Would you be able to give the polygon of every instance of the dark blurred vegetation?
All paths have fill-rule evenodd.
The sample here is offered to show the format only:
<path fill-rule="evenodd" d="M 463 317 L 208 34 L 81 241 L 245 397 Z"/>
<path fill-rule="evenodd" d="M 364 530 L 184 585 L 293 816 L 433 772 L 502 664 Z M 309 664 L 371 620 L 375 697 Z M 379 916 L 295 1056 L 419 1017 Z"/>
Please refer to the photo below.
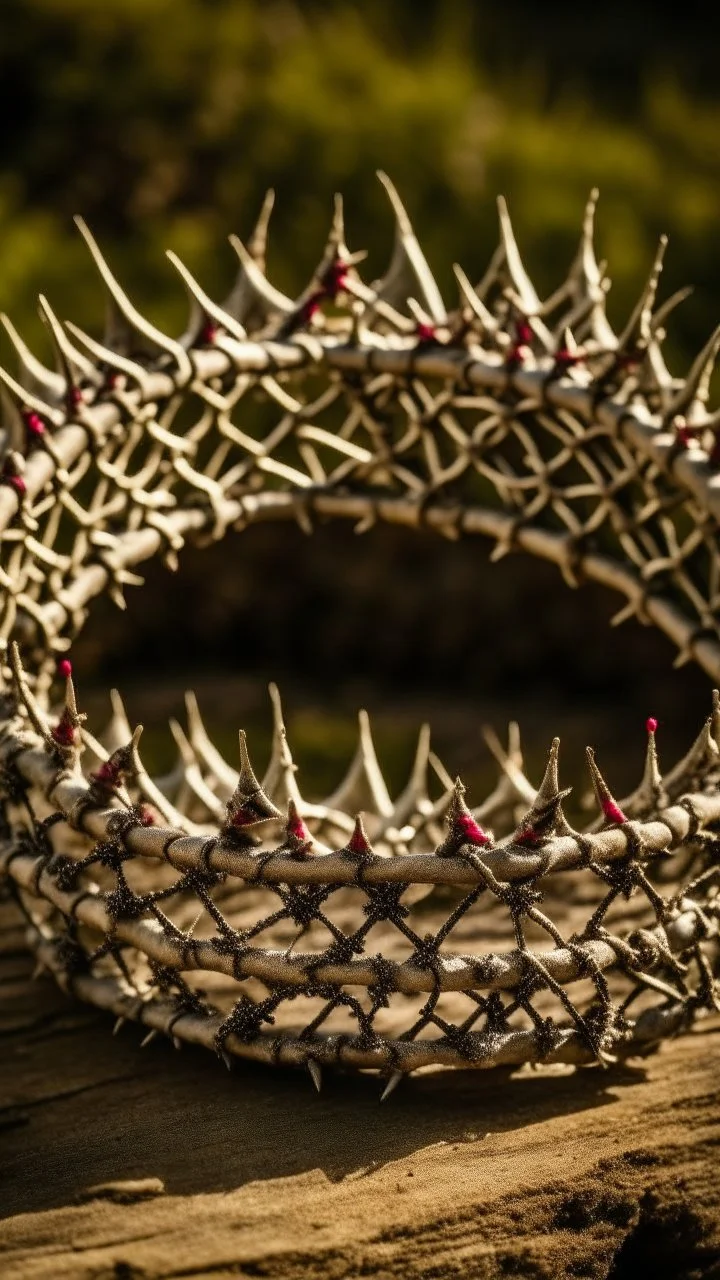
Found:
<path fill-rule="evenodd" d="M 716 57 L 707 4 L 606 3 L 602 6 L 509 0 L 501 5 L 437 0 L 103 0 L 3 0 L 0 45 L 0 99 L 5 125 L 0 143 L 0 303 L 31 338 L 42 339 L 33 299 L 42 289 L 60 312 L 90 326 L 99 322 L 100 295 L 70 215 L 84 213 L 133 296 L 157 321 L 180 328 L 185 304 L 162 250 L 174 247 L 215 297 L 228 292 L 234 267 L 226 233 L 248 234 L 267 185 L 279 193 L 271 236 L 270 275 L 282 289 L 299 291 L 324 242 L 334 189 L 345 192 L 350 246 L 370 249 L 369 274 L 381 272 L 390 247 L 391 219 L 373 170 L 384 167 L 397 183 L 448 298 L 453 260 L 477 276 L 496 243 L 494 195 L 506 193 L 528 265 L 542 292 L 557 284 L 573 254 L 587 191 L 600 185 L 599 244 L 612 273 L 611 318 L 620 324 L 643 280 L 660 231 L 671 235 L 665 292 L 690 282 L 697 291 L 674 320 L 670 351 L 681 371 L 717 321 L 720 251 L 717 223 L 720 160 Z M 84 646 L 88 662 L 132 677 L 158 649 L 165 668 L 249 670 L 337 687 L 427 687 L 474 698 L 482 691 L 509 696 L 513 712 L 530 696 L 628 705 L 645 713 L 650 693 L 663 688 L 672 657 L 668 644 L 635 626 L 609 635 L 605 623 L 617 603 L 591 589 L 569 595 L 551 568 L 522 564 L 489 568 L 479 547 L 451 548 L 386 530 L 355 541 L 349 531 L 320 534 L 314 545 L 285 529 L 253 531 L 200 559 L 191 552 L 180 579 L 172 584 L 159 566 L 150 570 L 152 590 L 131 595 L 129 620 L 114 635 L 109 611 L 102 608 Z M 656 706 L 657 713 L 680 716 L 702 683 L 691 674 L 676 679 L 676 707 Z M 168 646 L 160 631 L 173 618 L 186 621 L 184 641 Z"/>

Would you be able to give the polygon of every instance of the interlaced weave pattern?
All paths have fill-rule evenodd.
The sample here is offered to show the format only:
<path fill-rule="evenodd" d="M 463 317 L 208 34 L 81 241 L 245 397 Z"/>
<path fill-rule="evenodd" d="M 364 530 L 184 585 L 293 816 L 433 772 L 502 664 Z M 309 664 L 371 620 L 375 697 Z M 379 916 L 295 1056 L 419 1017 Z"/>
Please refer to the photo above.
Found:
<path fill-rule="evenodd" d="M 719 565 L 720 415 L 707 407 L 717 334 L 683 380 L 670 376 L 661 354 L 667 316 L 679 297 L 655 308 L 664 244 L 624 332 L 615 335 L 604 313 L 608 285 L 593 249 L 594 196 L 588 207 L 580 248 L 564 285 L 542 303 L 524 271 L 505 206 L 500 206 L 500 245 L 476 288 L 458 267 L 459 305 L 447 311 L 394 188 L 383 178 L 396 215 L 396 249 L 385 277 L 367 286 L 345 241 L 339 201 L 325 253 L 308 287 L 295 302 L 270 285 L 263 270 L 269 201 L 247 249 L 234 238 L 241 273 L 224 306 L 216 305 L 172 254 L 192 304 L 186 334 L 171 340 L 139 315 L 115 281 L 87 229 L 79 224 L 108 292 L 108 324 L 101 343 L 40 305 L 58 356 L 55 372 L 42 367 L 6 320 L 19 363 L 18 380 L 1 370 L 6 424 L 0 495 L 1 623 L 7 657 L 1 740 L 4 831 L 0 866 L 24 909 L 40 963 L 83 998 L 173 1036 L 268 1062 L 307 1063 L 317 1084 L 321 1063 L 380 1068 L 391 1083 L 426 1063 L 514 1066 L 525 1061 L 604 1061 L 651 1046 L 717 1001 L 718 703 L 687 758 L 662 778 L 650 721 L 644 780 L 618 805 L 589 755 L 601 818 L 589 832 L 577 834 L 563 816 L 555 744 L 539 791 L 524 777 L 517 739 L 498 752 L 502 779 L 490 799 L 471 811 L 422 734 L 412 779 L 395 803 L 387 794 L 365 719 L 356 761 L 334 796 L 310 805 L 300 795 L 276 692 L 274 753 L 261 786 L 241 745 L 239 772 L 210 743 L 191 697 L 188 734 L 174 726 L 181 757 L 171 777 L 151 781 L 119 702 L 102 743 L 83 727 L 65 654 L 101 591 L 121 602 L 137 564 L 159 553 L 172 565 L 186 539 L 214 540 L 256 521 L 290 517 L 308 532 L 316 519 L 350 518 L 362 531 L 378 520 L 430 528 L 451 539 L 479 533 L 492 541 L 494 559 L 517 549 L 555 562 L 570 586 L 594 579 L 624 597 L 618 616 L 655 624 L 713 677 L 720 676 Z M 52 710 L 58 669 L 67 682 L 64 708 Z M 429 765 L 442 794 L 428 796 Z"/>

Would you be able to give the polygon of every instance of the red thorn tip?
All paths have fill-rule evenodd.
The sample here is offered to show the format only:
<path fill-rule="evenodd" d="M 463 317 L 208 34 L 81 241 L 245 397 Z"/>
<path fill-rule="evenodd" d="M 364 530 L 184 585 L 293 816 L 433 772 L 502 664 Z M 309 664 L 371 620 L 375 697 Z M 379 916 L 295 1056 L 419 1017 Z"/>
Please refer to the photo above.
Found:
<path fill-rule="evenodd" d="M 10 486 L 14 488 L 18 495 L 23 496 L 26 494 L 27 490 L 26 484 L 24 480 L 21 476 L 10 476 L 5 478 Z"/>
<path fill-rule="evenodd" d="M 371 851 L 371 847 L 359 821 L 357 821 L 348 845 L 350 852 L 357 854 L 363 854 Z"/>
<path fill-rule="evenodd" d="M 455 826 L 458 833 L 462 835 L 464 842 L 482 846 L 489 844 L 490 840 L 488 836 L 469 813 L 460 813 L 455 820 Z"/>
<path fill-rule="evenodd" d="M 506 364 L 510 366 L 517 366 L 523 364 L 530 353 L 530 349 L 526 344 L 516 343 L 509 350 L 506 357 Z"/>
<path fill-rule="evenodd" d="M 579 350 L 576 354 L 565 347 L 561 347 L 555 354 L 555 360 L 556 366 L 563 368 L 570 367 L 582 361 L 583 357 Z"/>
<path fill-rule="evenodd" d="M 97 771 L 92 774 L 93 780 L 99 783 L 114 786 L 118 779 L 119 770 L 117 765 L 112 762 L 112 760 L 107 760 L 101 764 Z"/>
<path fill-rule="evenodd" d="M 301 311 L 301 318 L 305 323 L 309 323 L 318 312 L 320 308 L 319 296 L 315 295 L 306 302 Z"/>
<path fill-rule="evenodd" d="M 204 345 L 212 345 L 216 338 L 218 333 L 218 326 L 211 321 L 207 321 L 203 326 L 199 335 L 199 341 Z"/>
<path fill-rule="evenodd" d="M 532 827 L 522 831 L 513 837 L 515 843 L 520 845 L 533 847 L 539 844 L 542 838 L 540 834 Z"/>
<path fill-rule="evenodd" d="M 76 407 L 84 402 L 84 397 L 81 389 L 73 386 L 68 390 L 67 397 L 68 402 L 71 407 Z"/>
<path fill-rule="evenodd" d="M 658 727 L 658 723 L 657 719 L 651 716 L 647 718 L 646 723 L 646 729 L 649 734 L 655 733 Z"/>
<path fill-rule="evenodd" d="M 146 805 L 142 805 L 140 810 L 139 819 L 142 826 L 147 827 L 154 826 L 156 823 L 155 815 Z"/>
<path fill-rule="evenodd" d="M 44 435 L 46 430 L 44 422 L 38 414 L 34 412 L 28 412 L 25 416 L 25 423 L 27 431 L 32 435 L 39 437 Z"/>
<path fill-rule="evenodd" d="M 231 825 L 236 828 L 242 828 L 251 824 L 257 820 L 257 814 L 252 811 L 249 807 L 242 806 L 231 816 Z"/>
<path fill-rule="evenodd" d="M 68 659 L 63 659 L 58 662 L 57 668 L 58 674 L 61 678 L 65 679 L 69 678 L 72 674 L 73 669 L 71 661 Z"/>
<path fill-rule="evenodd" d="M 312 838 L 308 829 L 300 815 L 296 814 L 288 820 L 287 827 L 287 831 L 288 835 L 300 841 L 306 842 Z"/>
<path fill-rule="evenodd" d="M 602 801 L 602 809 L 605 819 L 612 823 L 621 824 L 628 821 L 627 817 L 617 803 L 611 799 Z"/>
<path fill-rule="evenodd" d="M 689 425 L 683 417 L 676 417 L 673 424 L 677 440 L 686 448 L 694 442 L 695 429 Z"/>
<path fill-rule="evenodd" d="M 76 742 L 76 738 L 75 727 L 68 713 L 64 712 L 61 718 L 55 727 L 51 731 L 53 738 L 59 745 L 69 747 L 74 746 Z"/>
<path fill-rule="evenodd" d="M 416 332 L 420 342 L 430 342 L 434 340 L 436 336 L 435 326 L 429 323 L 423 322 L 418 322 Z"/>
<path fill-rule="evenodd" d="M 533 331 L 529 323 L 525 320 L 517 321 L 516 328 L 516 340 L 519 345 L 527 345 L 531 344 L 534 336 Z"/>
<path fill-rule="evenodd" d="M 349 281 L 347 264 L 338 259 L 330 265 L 323 281 L 323 285 L 329 296 L 334 299 L 337 294 L 346 290 Z"/>

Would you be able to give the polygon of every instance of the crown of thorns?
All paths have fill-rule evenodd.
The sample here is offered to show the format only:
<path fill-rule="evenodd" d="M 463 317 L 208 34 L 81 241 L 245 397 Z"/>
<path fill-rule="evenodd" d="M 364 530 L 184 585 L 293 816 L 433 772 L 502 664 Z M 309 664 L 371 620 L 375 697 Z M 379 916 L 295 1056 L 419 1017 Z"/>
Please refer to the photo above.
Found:
<path fill-rule="evenodd" d="M 378 1069 L 386 1079 L 383 1096 L 417 1067 L 606 1062 L 651 1049 L 717 1003 L 720 770 L 718 700 L 688 755 L 663 776 L 649 718 L 644 774 L 633 794 L 618 803 L 587 751 L 599 818 L 580 834 L 563 814 L 556 739 L 539 790 L 526 779 L 515 726 L 506 750 L 493 740 L 501 781 L 486 802 L 472 809 L 421 733 L 411 779 L 395 801 L 388 794 L 363 714 L 357 753 L 343 783 L 321 804 L 303 800 L 274 687 L 274 748 L 262 783 L 252 770 L 242 732 L 237 770 L 213 746 L 190 694 L 187 731 L 173 725 L 180 756 L 170 776 L 150 779 L 117 693 L 109 729 L 97 740 L 79 714 L 67 652 L 95 596 L 108 592 L 119 604 L 139 562 L 160 554 L 172 568 L 185 540 L 213 541 L 256 521 L 349 518 L 362 530 L 379 521 L 492 540 L 492 559 L 518 549 L 555 562 L 570 585 L 599 581 L 624 597 L 618 616 L 654 624 L 713 678 L 720 678 L 720 414 L 707 408 L 719 330 L 683 379 L 671 375 L 661 354 L 667 317 L 684 293 L 656 307 L 664 240 L 636 308 L 618 336 L 605 316 L 608 281 L 593 249 L 594 194 L 588 206 L 579 250 L 563 285 L 541 303 L 522 264 L 505 205 L 500 202 L 500 244 L 475 288 L 458 266 L 459 303 L 447 310 L 396 191 L 383 175 L 396 220 L 395 250 L 385 276 L 368 286 L 345 242 L 340 200 L 320 265 L 296 302 L 277 291 L 264 275 L 269 198 L 247 248 L 232 237 L 241 267 L 229 299 L 219 307 L 171 253 L 191 302 L 186 332 L 172 340 L 135 311 L 82 222 L 78 223 L 106 288 L 109 318 L 102 343 L 41 305 L 58 360 L 45 369 L 5 318 L 20 370 L 15 378 L 0 368 L 5 425 L 0 492 L 0 636 L 5 684 L 0 699 L 1 873 L 25 914 L 38 964 L 76 996 L 157 1033 L 263 1063 L 306 1065 L 319 1089 L 323 1065 Z"/>

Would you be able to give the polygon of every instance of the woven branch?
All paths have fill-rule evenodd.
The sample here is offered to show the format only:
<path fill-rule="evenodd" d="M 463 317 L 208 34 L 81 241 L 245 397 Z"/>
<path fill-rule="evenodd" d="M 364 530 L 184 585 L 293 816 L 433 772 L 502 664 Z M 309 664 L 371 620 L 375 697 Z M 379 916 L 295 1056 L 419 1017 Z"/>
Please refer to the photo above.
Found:
<path fill-rule="evenodd" d="M 218 754 L 190 697 L 187 732 L 174 725 L 179 764 L 166 779 L 150 779 L 120 702 L 100 742 L 82 724 L 66 652 L 100 592 L 121 602 L 138 564 L 159 554 L 173 567 L 186 540 L 208 543 L 261 520 L 351 519 L 361 531 L 378 521 L 491 540 L 494 560 L 516 549 L 553 562 L 571 587 L 592 579 L 625 599 L 619 616 L 653 623 L 714 678 L 720 679 L 720 414 L 707 406 L 720 330 L 682 380 L 670 374 L 661 355 L 666 322 L 677 298 L 655 307 L 665 243 L 624 331 L 615 335 L 604 312 L 607 286 L 593 249 L 594 196 L 587 209 L 579 251 L 564 284 L 542 303 L 524 270 L 505 205 L 500 203 L 500 245 L 477 288 L 458 267 L 459 303 L 447 310 L 395 190 L 383 177 L 396 216 L 396 249 L 385 277 L 368 286 L 345 242 L 340 201 L 320 264 L 298 300 L 281 295 L 264 276 L 267 206 L 248 250 L 234 238 L 241 272 L 225 305 L 216 304 L 172 254 L 192 307 L 179 341 L 157 331 L 131 305 L 83 224 L 79 224 L 107 292 L 109 319 L 103 342 L 59 321 L 43 298 L 40 305 L 57 355 L 57 371 L 44 369 L 6 320 L 19 365 L 18 379 L 0 369 L 6 427 L 0 490 L 0 642 L 8 648 L 0 723 L 1 871 L 27 915 L 29 940 L 41 963 L 81 998 L 167 1034 L 263 1062 L 307 1064 L 317 1085 L 321 1063 L 382 1069 L 390 1087 L 417 1066 L 606 1061 L 649 1048 L 717 1003 L 720 788 L 718 701 L 689 754 L 663 777 L 649 720 L 644 778 L 627 800 L 615 801 L 590 752 L 588 764 L 601 816 L 582 834 L 563 815 L 556 740 L 539 790 L 526 779 L 514 729 L 494 793 L 471 811 L 422 732 L 411 780 L 395 802 L 388 795 L 365 718 L 350 773 L 326 802 L 303 799 L 275 691 L 273 756 L 261 785 L 241 734 L 239 770 Z M 65 681 L 65 701 L 55 710 L 57 670 Z"/>

